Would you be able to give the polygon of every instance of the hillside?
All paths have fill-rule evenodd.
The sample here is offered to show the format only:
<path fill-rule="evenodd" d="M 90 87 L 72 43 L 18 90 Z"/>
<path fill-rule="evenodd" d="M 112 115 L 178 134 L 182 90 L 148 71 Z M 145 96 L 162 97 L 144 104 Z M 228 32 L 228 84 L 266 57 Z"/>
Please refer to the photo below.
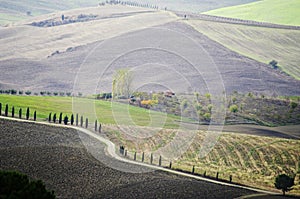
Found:
<path fill-rule="evenodd" d="M 283 0 L 263 0 L 243 5 L 239 5 L 235 6 L 222 8 L 205 12 L 203 13 L 206 14 L 220 16 L 236 18 L 241 19 L 250 20 L 280 24 L 300 26 L 300 2 L 297 0 L 281 1 Z"/>
<path fill-rule="evenodd" d="M 26 174 L 30 177 L 36 179 L 41 179 L 45 184 L 47 188 L 55 191 L 55 195 L 59 198 L 132 198 L 132 196 L 139 198 L 194 198 L 200 195 L 206 198 L 235 198 L 240 196 L 252 194 L 256 192 L 243 189 L 220 185 L 167 173 L 150 169 L 140 166 L 122 162 L 108 156 L 105 150 L 105 145 L 97 140 L 76 130 L 49 126 L 45 125 L 11 121 L 0 119 L 1 130 L 0 145 L 0 155 L 1 159 L 0 166 L 0 170 L 16 170 Z"/>
<path fill-rule="evenodd" d="M 152 9 L 117 5 L 67 11 L 38 17 L 15 26 L 0 29 L 0 49 L 2 53 L 0 57 L 0 69 L 5 72 L 0 74 L 1 80 L 1 85 L 15 85 L 14 89 L 37 91 L 70 91 L 75 88 L 75 93 L 80 92 L 91 95 L 95 90 L 99 92 L 111 92 L 112 78 L 114 71 L 120 68 L 131 68 L 135 74 L 132 89 L 137 90 L 147 86 L 146 91 L 159 91 L 172 90 L 176 93 L 181 93 L 197 91 L 203 94 L 208 92 L 221 94 L 224 90 L 228 93 L 235 91 L 244 93 L 253 92 L 264 93 L 268 95 L 300 95 L 300 83 L 278 70 L 274 70 L 266 64 L 250 59 L 219 44 L 182 21 L 175 15 L 167 11 L 157 11 Z M 47 20 L 54 20 L 58 22 L 63 14 L 67 17 L 77 18 L 84 15 L 97 15 L 95 19 L 83 22 L 74 22 L 62 25 L 47 27 L 41 27 L 29 25 L 34 22 L 38 23 Z M 160 70 L 159 75 L 156 70 Z"/>
<path fill-rule="evenodd" d="M 300 60 L 298 53 L 300 50 L 300 30 L 290 30 L 249 26 L 243 25 L 239 25 L 224 23 L 203 21 L 203 20 L 192 19 L 187 21 L 187 23 L 192 25 L 196 30 L 204 34 L 215 41 L 216 41 L 228 48 L 243 55 L 267 64 L 274 59 L 278 62 L 279 70 L 283 71 L 296 79 L 300 80 L 300 65 L 299 67 Z"/>
<path fill-rule="evenodd" d="M 53 0 L 52 1 L 40 0 L 35 1 L 31 0 L 22 0 L 18 1 L 2 0 L 0 3 L 0 25 L 4 25 L 20 21 L 26 19 L 31 19 L 32 17 L 55 12 L 60 11 L 93 6 L 97 6 L 100 2 L 101 3 L 107 2 L 104 0 L 67 0 L 63 1 Z M 131 2 L 137 2 L 142 5 L 148 4 L 157 6 L 161 9 L 167 8 L 173 10 L 196 12 L 198 13 L 210 10 L 227 6 L 237 5 L 245 3 L 253 2 L 255 0 L 237 0 L 223 1 L 213 0 L 201 1 L 193 0 L 187 2 L 183 0 L 178 0 L 174 1 L 166 0 L 155 1 L 151 0 L 140 0 L 136 1 Z M 30 15 L 26 14 L 30 11 Z"/>

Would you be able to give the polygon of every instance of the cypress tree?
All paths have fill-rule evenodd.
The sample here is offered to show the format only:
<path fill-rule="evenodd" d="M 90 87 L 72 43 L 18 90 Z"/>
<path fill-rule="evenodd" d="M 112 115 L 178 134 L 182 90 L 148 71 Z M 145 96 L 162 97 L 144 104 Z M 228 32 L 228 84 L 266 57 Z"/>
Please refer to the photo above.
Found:
<path fill-rule="evenodd" d="M 68 123 L 68 118 L 67 114 L 64 118 L 64 124 L 67 125 Z"/>
<path fill-rule="evenodd" d="M 36 111 L 34 111 L 34 121 L 36 121 Z"/>
<path fill-rule="evenodd" d="M 95 120 L 95 131 L 97 131 L 97 120 Z"/>
<path fill-rule="evenodd" d="M 23 118 L 22 117 L 22 108 L 20 108 L 19 111 L 19 119 Z"/>
<path fill-rule="evenodd" d="M 51 122 L 51 113 L 49 113 L 48 121 Z"/>
<path fill-rule="evenodd" d="M 76 115 L 76 126 L 78 126 L 78 112 Z"/>
<path fill-rule="evenodd" d="M 102 126 L 100 122 L 99 127 L 99 133 L 101 133 L 101 130 Z"/>
<path fill-rule="evenodd" d="M 71 125 L 73 125 L 74 121 L 74 117 L 72 113 L 71 117 L 71 121 L 70 119 Z"/>
<path fill-rule="evenodd" d="M 86 128 L 88 128 L 88 118 L 86 118 Z"/>
<path fill-rule="evenodd" d="M 82 128 L 83 124 L 83 116 L 81 116 L 80 125 Z"/>
<path fill-rule="evenodd" d="M 142 154 L 142 162 L 144 162 L 144 151 Z"/>
<path fill-rule="evenodd" d="M 13 105 L 12 110 L 12 117 L 14 118 L 15 109 Z"/>
<path fill-rule="evenodd" d="M 2 103 L 0 103 L 0 115 L 2 115 Z"/>
<path fill-rule="evenodd" d="M 160 155 L 159 160 L 159 166 L 161 166 L 162 161 L 162 157 Z"/>
<path fill-rule="evenodd" d="M 56 112 L 53 116 L 53 123 L 56 123 Z"/>
<path fill-rule="evenodd" d="M 26 120 L 30 120 L 29 119 L 30 110 L 28 106 L 26 113 Z"/>
<path fill-rule="evenodd" d="M 59 124 L 61 124 L 62 120 L 62 113 L 60 113 L 59 118 Z"/>
<path fill-rule="evenodd" d="M 5 111 L 5 115 L 7 118 L 8 114 L 8 104 L 6 104 Z"/>

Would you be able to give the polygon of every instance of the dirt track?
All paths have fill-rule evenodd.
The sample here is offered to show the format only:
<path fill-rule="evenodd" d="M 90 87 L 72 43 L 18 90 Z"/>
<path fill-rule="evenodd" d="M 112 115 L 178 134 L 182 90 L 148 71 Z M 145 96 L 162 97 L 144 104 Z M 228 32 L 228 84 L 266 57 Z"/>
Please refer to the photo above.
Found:
<path fill-rule="evenodd" d="M 104 145 L 90 138 L 85 137 L 75 130 L 61 128 L 29 123 L 21 123 L 0 119 L 1 132 L 0 145 L 1 169 L 9 169 L 18 170 L 27 174 L 31 177 L 41 179 L 44 181 L 49 189 L 53 189 L 59 198 L 162 198 L 194 198 L 198 197 L 205 198 L 232 198 L 255 193 L 247 190 L 219 185 L 178 176 L 159 171 L 149 171 L 146 173 L 129 173 L 123 172 L 113 169 L 98 161 L 89 154 L 81 142 L 82 139 L 89 140 L 91 147 L 95 149 L 104 160 L 104 162 L 109 161 L 115 165 L 118 164 L 123 167 L 128 167 L 135 171 L 143 171 L 142 167 L 119 162 L 104 155 Z"/>

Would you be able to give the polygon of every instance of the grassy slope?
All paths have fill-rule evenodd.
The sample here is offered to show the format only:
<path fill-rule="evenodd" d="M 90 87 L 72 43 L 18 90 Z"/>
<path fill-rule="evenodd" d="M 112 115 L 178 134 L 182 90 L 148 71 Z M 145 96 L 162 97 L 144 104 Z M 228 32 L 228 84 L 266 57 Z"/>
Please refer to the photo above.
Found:
<path fill-rule="evenodd" d="M 128 150 L 128 154 L 129 158 L 133 158 L 134 152 L 137 151 L 137 159 L 141 161 L 142 152 L 145 152 L 145 161 L 150 163 L 150 154 L 153 153 L 153 158 L 154 164 L 158 164 L 159 154 L 163 157 L 162 161 L 164 166 L 168 166 L 171 159 L 173 163 L 173 168 L 181 169 L 187 171 L 191 171 L 193 166 L 195 166 L 195 172 L 199 174 L 206 172 L 207 176 L 215 177 L 217 172 L 219 172 L 219 178 L 229 180 L 229 176 L 233 175 L 233 182 L 275 191 L 274 186 L 275 176 L 281 173 L 286 173 L 290 175 L 300 172 L 299 168 L 300 140 L 294 140 L 239 134 L 225 133 L 219 138 L 217 143 L 212 151 L 204 158 L 199 158 L 199 153 L 206 133 L 202 131 L 197 132 L 189 148 L 177 159 L 173 160 L 167 154 L 161 153 L 160 149 L 163 148 L 174 141 L 175 134 L 179 133 L 179 131 L 165 129 L 161 130 L 151 137 L 143 139 L 135 138 L 128 139 L 128 135 L 116 130 L 110 129 L 108 135 L 115 143 L 124 145 Z M 291 193 L 296 194 L 300 194 L 300 185 L 296 185 Z M 182 149 L 176 145 L 176 149 L 172 149 L 178 151 Z"/>
<path fill-rule="evenodd" d="M 297 79 L 300 79 L 300 57 L 298 56 L 300 49 L 300 31 L 275 29 L 256 27 L 210 22 L 198 20 L 189 20 L 188 23 L 192 25 L 195 29 L 228 48 L 241 54 L 267 64 L 272 60 L 276 60 L 283 71 Z"/>
<path fill-rule="evenodd" d="M 215 10 L 205 12 L 205 14 L 221 16 L 236 18 L 250 20 L 266 22 L 289 25 L 300 25 L 300 0 L 290 0 L 286 1 L 278 0 L 264 0 L 252 3 L 230 7 L 222 8 Z"/>
<path fill-rule="evenodd" d="M 31 0 L 27 0 L 13 1 L 5 0 L 0 2 L 0 7 L 2 11 L 1 12 L 7 14 L 1 14 L 0 17 L 0 24 L 7 24 L 7 23 L 21 20 L 31 18 L 25 14 L 27 13 L 25 12 L 30 11 L 33 16 L 50 13 L 55 11 L 72 9 L 87 6 L 95 6 L 100 2 L 97 0 L 88 0 L 84 1 L 80 0 L 66 0 L 62 1 L 56 0 L 49 1 L 43 0 L 35 1 Z"/>
<path fill-rule="evenodd" d="M 15 108 L 15 116 L 19 117 L 18 116 L 19 108 L 22 108 L 24 117 L 26 109 L 28 106 L 33 114 L 33 110 L 37 110 L 37 117 L 44 120 L 47 119 L 50 112 L 57 113 L 57 117 L 60 112 L 70 115 L 72 112 L 77 113 L 84 116 L 89 118 L 91 123 L 94 121 L 95 117 L 93 113 L 95 109 L 95 111 L 97 118 L 101 123 L 106 124 L 115 124 L 117 121 L 119 124 L 132 125 L 148 126 L 150 125 L 154 127 L 161 127 L 161 125 L 167 128 L 175 128 L 179 125 L 174 120 L 180 120 L 180 118 L 172 115 L 165 115 L 165 114 L 127 105 L 118 103 L 113 103 L 106 101 L 78 98 L 73 99 L 73 104 L 71 97 L 53 97 L 29 96 L 22 96 L 4 95 L 0 95 L 0 103 L 2 103 L 2 115 L 6 104 L 10 105 L 9 106 L 9 110 L 10 112 L 13 105 Z M 78 106 L 78 105 L 85 108 L 81 109 L 75 107 Z M 116 111 L 112 113 L 112 107 Z"/>

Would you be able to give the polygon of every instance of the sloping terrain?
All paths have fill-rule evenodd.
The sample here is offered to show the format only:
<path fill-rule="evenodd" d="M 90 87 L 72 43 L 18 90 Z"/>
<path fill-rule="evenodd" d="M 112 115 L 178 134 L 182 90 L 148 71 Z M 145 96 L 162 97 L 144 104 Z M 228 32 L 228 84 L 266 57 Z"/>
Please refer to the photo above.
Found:
<path fill-rule="evenodd" d="M 66 16 L 85 13 L 100 13 L 105 10 L 102 16 L 109 16 L 113 13 L 132 13 L 128 17 L 114 18 L 43 28 L 26 25 L 1 29 L 0 33 L 1 37 L 0 46 L 2 52 L 0 66 L 2 72 L 0 76 L 3 84 L 19 85 L 16 89 L 31 90 L 63 90 L 68 91 L 75 87 L 84 93 L 111 91 L 112 75 L 117 68 L 130 68 L 135 72 L 134 90 L 147 86 L 149 91 L 160 89 L 166 90 L 170 89 L 176 92 L 191 92 L 195 90 L 205 93 L 216 90 L 222 93 L 224 88 L 228 92 L 238 91 L 242 93 L 249 92 L 256 92 L 268 94 L 287 95 L 299 95 L 299 82 L 263 64 L 234 52 L 203 35 L 184 23 L 180 22 L 171 22 L 178 19 L 168 12 L 162 12 L 136 13 L 146 9 L 140 8 L 131 8 L 123 6 L 109 6 L 109 10 L 103 8 L 91 9 L 66 13 Z M 83 79 L 85 85 L 81 84 Z M 159 75 L 156 70 L 160 70 Z"/>
<path fill-rule="evenodd" d="M 84 0 L 86 1 L 76 0 L 61 1 L 55 0 L 52 1 L 40 0 L 35 1 L 31 0 L 22 0 L 18 1 L 2 0 L 0 3 L 0 25 L 4 25 L 26 19 L 30 19 L 34 16 L 50 13 L 57 11 L 67 10 L 76 8 L 80 8 L 90 6 L 96 6 L 100 3 L 107 2 L 104 0 Z M 168 9 L 185 11 L 202 12 L 210 10 L 227 6 L 237 5 L 245 3 L 253 2 L 255 0 L 221 0 L 223 1 L 213 0 L 200 1 L 195 0 L 187 2 L 183 0 L 169 1 L 171 0 L 140 0 L 135 2 L 137 2 L 141 5 L 146 5 L 146 4 L 158 6 L 158 7 L 164 9 L 166 6 Z M 30 15 L 26 14 L 30 11 Z"/>
<path fill-rule="evenodd" d="M 267 64 L 272 60 L 276 60 L 281 70 L 299 80 L 300 76 L 300 70 L 299 66 L 300 60 L 298 55 L 300 50 L 300 30 L 291 30 L 271 28 L 257 27 L 214 22 L 210 21 L 210 22 L 201 20 L 193 19 L 186 22 L 192 25 L 195 29 L 228 48 L 243 55 Z"/>
<path fill-rule="evenodd" d="M 54 190 L 58 198 L 127 198 L 172 198 L 176 197 L 183 198 L 235 198 L 240 196 L 254 194 L 255 192 L 242 189 L 223 186 L 178 176 L 158 171 L 143 170 L 143 167 L 131 165 L 127 163 L 123 163 L 106 156 L 104 150 L 104 145 L 95 140 L 76 131 L 67 129 L 36 124 L 22 123 L 0 119 L 1 131 L 0 146 L 0 169 L 11 170 L 17 170 L 24 173 L 33 178 L 40 179 L 44 181 L 48 189 Z M 107 166 L 107 162 L 115 167 L 131 169 L 129 170 L 134 173 L 128 173 L 113 169 Z M 98 161 L 89 154 L 91 148 L 96 153 L 101 162 Z M 82 143 L 82 139 L 89 143 L 89 153 Z"/>
<path fill-rule="evenodd" d="M 300 2 L 297 0 L 282 1 L 280 0 L 263 0 L 247 4 L 228 7 L 218 9 L 205 12 L 205 14 L 228 17 L 236 18 L 241 19 L 250 20 L 280 24 L 299 26 L 300 24 Z"/>

